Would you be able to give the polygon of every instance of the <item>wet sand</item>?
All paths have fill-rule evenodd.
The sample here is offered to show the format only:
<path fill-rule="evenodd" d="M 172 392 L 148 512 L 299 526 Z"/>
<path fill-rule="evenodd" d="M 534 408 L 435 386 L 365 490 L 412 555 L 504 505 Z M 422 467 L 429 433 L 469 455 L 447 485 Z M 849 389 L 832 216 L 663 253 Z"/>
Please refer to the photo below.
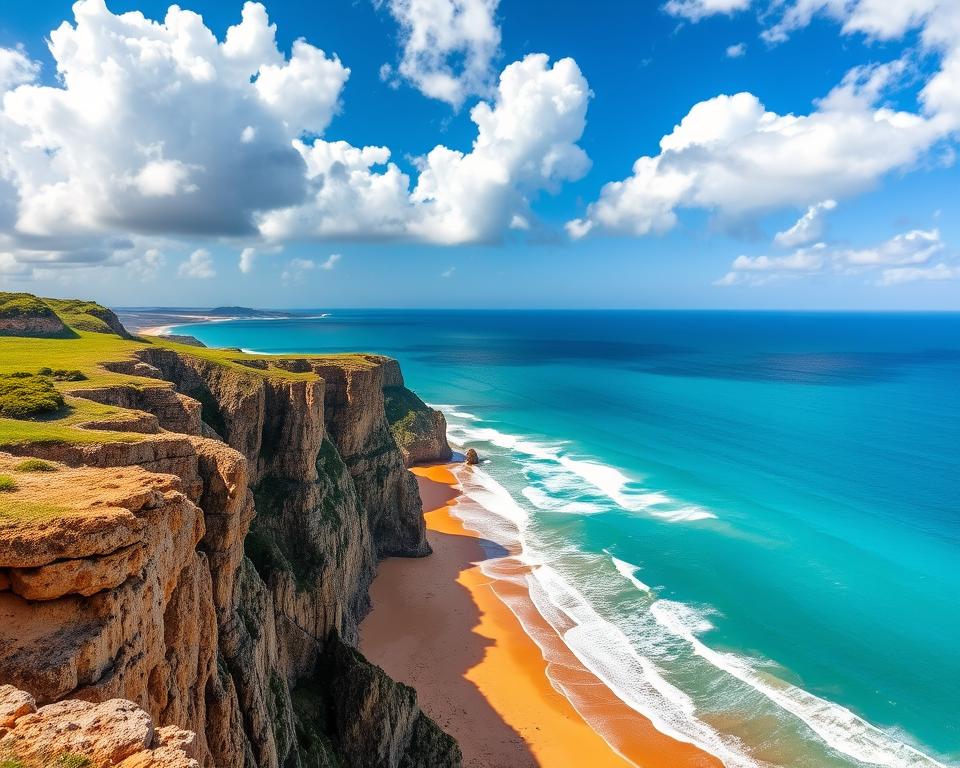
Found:
<path fill-rule="evenodd" d="M 650 722 L 622 702 L 576 659 L 551 626 L 537 613 L 522 582 L 524 566 L 499 545 L 479 538 L 450 511 L 458 495 L 457 480 L 447 467 L 416 467 L 433 556 L 421 559 L 391 559 L 382 563 L 371 590 L 373 609 L 361 626 L 361 651 L 394 677 L 417 688 L 422 708 L 459 741 L 467 768 L 573 767 L 720 768 L 720 761 L 695 747 L 660 733 Z M 486 561 L 494 576 L 485 575 L 477 564 Z M 527 634 L 517 615 L 537 638 L 539 645 Z M 551 683 L 551 679 L 571 696 L 563 696 Z"/>

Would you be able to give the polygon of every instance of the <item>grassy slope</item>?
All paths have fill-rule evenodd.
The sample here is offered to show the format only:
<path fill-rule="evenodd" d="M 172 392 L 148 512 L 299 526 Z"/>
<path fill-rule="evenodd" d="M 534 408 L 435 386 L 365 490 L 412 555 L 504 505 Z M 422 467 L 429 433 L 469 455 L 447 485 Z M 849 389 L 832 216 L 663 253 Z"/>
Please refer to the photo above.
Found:
<path fill-rule="evenodd" d="M 98 317 L 105 309 L 90 302 L 40 299 L 24 294 L 0 294 L 0 306 L 11 305 L 23 312 L 53 310 L 75 333 L 68 337 L 52 338 L 0 337 L 0 376 L 23 372 L 36 374 L 40 368 L 79 370 L 87 377 L 84 381 L 55 382 L 56 388 L 65 395 L 66 407 L 54 414 L 30 419 L 0 418 L 0 446 L 33 442 L 97 443 L 113 441 L 136 441 L 144 438 L 137 433 L 78 430 L 76 424 L 92 420 L 123 419 L 124 410 L 65 394 L 87 388 L 114 386 L 154 387 L 172 385 L 152 379 L 109 372 L 101 363 L 132 359 L 138 351 L 153 346 L 172 350 L 186 357 L 192 357 L 223 366 L 252 381 L 262 377 L 291 380 L 316 378 L 314 373 L 296 373 L 273 367 L 263 370 L 244 365 L 240 361 L 265 359 L 260 356 L 229 350 L 211 349 L 180 344 L 157 337 L 125 339 L 113 333 L 104 321 Z M 374 364 L 362 355 L 308 356 L 343 365 L 366 367 Z M 270 356 L 270 360 L 303 359 L 303 355 Z"/>

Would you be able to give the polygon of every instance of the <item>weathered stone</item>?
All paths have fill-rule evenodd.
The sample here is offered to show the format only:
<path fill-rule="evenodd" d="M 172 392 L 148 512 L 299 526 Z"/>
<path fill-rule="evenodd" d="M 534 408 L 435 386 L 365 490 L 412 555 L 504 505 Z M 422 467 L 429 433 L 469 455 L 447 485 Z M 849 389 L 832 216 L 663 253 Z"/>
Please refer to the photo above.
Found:
<path fill-rule="evenodd" d="M 34 698 L 27 693 L 9 685 L 0 685 L 0 728 L 7 728 L 12 727 L 18 718 L 36 711 L 36 704 Z"/>
<path fill-rule="evenodd" d="M 465 453 L 465 463 L 469 465 L 475 465 L 479 464 L 480 459 L 478 454 L 476 450 L 472 448 L 468 448 Z"/>

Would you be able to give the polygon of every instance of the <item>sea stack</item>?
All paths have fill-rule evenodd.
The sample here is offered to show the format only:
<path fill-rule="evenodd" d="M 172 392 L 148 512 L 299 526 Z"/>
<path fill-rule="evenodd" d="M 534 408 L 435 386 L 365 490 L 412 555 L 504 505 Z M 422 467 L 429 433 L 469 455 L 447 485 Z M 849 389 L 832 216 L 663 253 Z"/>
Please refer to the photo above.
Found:
<path fill-rule="evenodd" d="M 468 465 L 475 465 L 479 464 L 479 457 L 477 451 L 472 448 L 468 448 L 465 454 L 465 463 Z"/>

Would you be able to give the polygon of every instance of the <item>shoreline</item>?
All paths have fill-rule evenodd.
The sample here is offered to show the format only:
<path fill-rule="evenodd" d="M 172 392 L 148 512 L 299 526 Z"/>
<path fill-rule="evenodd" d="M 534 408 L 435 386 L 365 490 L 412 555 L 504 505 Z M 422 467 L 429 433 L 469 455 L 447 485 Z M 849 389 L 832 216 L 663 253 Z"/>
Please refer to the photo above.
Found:
<path fill-rule="evenodd" d="M 554 629 L 538 613 L 523 582 L 524 566 L 504 548 L 466 528 L 454 510 L 461 494 L 457 478 L 448 464 L 412 468 L 418 479 L 433 556 L 417 560 L 393 558 L 383 562 L 371 587 L 372 611 L 361 625 L 361 652 L 395 678 L 416 688 L 422 708 L 461 743 L 466 768 L 564 767 L 571 765 L 617 768 L 642 765 L 646 768 L 721 768 L 722 762 L 695 746 L 659 732 L 650 721 L 629 707 L 581 664 Z"/>

